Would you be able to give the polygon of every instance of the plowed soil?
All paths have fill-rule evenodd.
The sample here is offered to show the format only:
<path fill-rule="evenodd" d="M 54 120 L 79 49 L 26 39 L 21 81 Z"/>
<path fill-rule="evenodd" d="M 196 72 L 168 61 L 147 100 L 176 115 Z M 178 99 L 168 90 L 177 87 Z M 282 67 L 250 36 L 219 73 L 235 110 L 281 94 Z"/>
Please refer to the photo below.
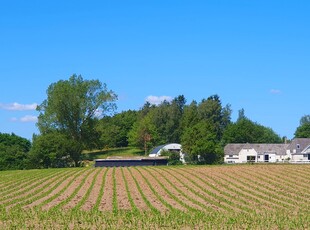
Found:
<path fill-rule="evenodd" d="M 296 212 L 301 207 L 309 206 L 308 201 L 310 197 L 309 193 L 310 189 L 310 165 L 236 165 L 238 166 L 196 167 L 187 166 L 177 167 L 142 167 L 120 168 L 90 168 L 49 171 L 42 170 L 41 175 L 36 171 L 35 176 L 24 174 L 21 180 L 22 173 L 8 181 L 7 176 L 1 182 L 1 193 L 0 204 L 9 207 L 21 206 L 26 209 L 39 208 L 46 210 L 56 208 L 64 210 L 73 209 L 77 207 L 82 210 L 89 211 L 95 209 L 99 211 L 111 211 L 115 208 L 122 211 L 135 209 L 140 211 L 155 210 L 163 213 L 175 210 L 182 212 L 196 210 L 208 212 L 248 212 L 256 208 L 258 213 L 261 210 L 282 210 Z"/>

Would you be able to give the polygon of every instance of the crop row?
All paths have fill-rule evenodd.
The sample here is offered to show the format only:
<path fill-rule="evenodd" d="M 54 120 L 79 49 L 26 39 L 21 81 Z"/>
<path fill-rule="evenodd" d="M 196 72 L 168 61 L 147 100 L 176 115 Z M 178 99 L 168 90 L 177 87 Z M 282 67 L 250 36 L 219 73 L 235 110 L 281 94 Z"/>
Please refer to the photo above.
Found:
<path fill-rule="evenodd" d="M 149 215 L 159 218 L 156 222 L 165 225 L 174 222 L 164 223 L 167 218 L 178 217 L 181 224 L 188 225 L 188 221 L 195 216 L 195 227 L 206 224 L 208 218 L 220 219 L 234 225 L 236 219 L 246 216 L 250 219 L 260 216 L 260 218 L 273 216 L 275 222 L 269 223 L 273 226 L 281 227 L 282 216 L 293 215 L 291 222 L 303 225 L 309 214 L 310 165 L 240 165 L 236 166 L 197 167 L 191 166 L 169 167 L 141 167 L 119 168 L 87 168 L 16 171 L 0 172 L 0 225 L 13 227 L 9 221 L 16 214 L 26 209 L 28 214 L 34 212 L 33 216 L 44 215 L 70 215 L 73 222 L 78 218 L 91 218 L 91 227 L 101 222 L 98 218 L 104 216 L 113 219 L 118 216 L 134 218 L 135 225 L 143 225 L 142 216 Z M 117 219 L 120 225 L 125 220 Z M 39 220 L 45 217 L 38 217 Z"/>

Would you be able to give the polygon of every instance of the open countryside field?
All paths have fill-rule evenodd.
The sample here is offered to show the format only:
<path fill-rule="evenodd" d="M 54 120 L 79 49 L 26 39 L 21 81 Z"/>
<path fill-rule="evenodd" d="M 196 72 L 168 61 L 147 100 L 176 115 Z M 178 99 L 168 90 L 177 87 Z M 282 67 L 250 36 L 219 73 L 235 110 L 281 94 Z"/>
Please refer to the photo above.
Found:
<path fill-rule="evenodd" d="M 171 229 L 223 229 L 227 228 L 244 229 L 310 229 L 310 165 L 235 165 L 229 166 L 132 167 L 128 168 L 82 168 L 15 171 L 6 171 L 0 172 L 0 229 L 121 229 L 125 228 L 136 229 L 156 229 L 160 228 Z"/>

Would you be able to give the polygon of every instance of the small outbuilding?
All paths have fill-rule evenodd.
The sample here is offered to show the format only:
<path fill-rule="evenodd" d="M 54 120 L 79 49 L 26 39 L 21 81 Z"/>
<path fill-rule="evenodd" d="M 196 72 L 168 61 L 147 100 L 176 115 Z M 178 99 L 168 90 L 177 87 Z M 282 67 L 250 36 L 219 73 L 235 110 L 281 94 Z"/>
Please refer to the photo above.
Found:
<path fill-rule="evenodd" d="M 150 151 L 149 157 L 154 157 L 152 158 L 159 157 L 160 157 L 162 153 L 166 151 L 179 153 L 180 155 L 180 161 L 184 163 L 185 163 L 185 158 L 184 160 L 185 155 L 182 151 L 182 145 L 177 143 L 171 143 L 169 144 L 163 145 L 155 147 L 151 152 Z"/>
<path fill-rule="evenodd" d="M 151 158 L 149 157 L 140 157 L 124 158 L 120 157 L 118 158 L 98 159 L 95 160 L 95 167 L 122 167 L 141 166 L 158 166 L 162 165 L 163 166 L 168 164 L 168 158 L 166 157 Z"/>

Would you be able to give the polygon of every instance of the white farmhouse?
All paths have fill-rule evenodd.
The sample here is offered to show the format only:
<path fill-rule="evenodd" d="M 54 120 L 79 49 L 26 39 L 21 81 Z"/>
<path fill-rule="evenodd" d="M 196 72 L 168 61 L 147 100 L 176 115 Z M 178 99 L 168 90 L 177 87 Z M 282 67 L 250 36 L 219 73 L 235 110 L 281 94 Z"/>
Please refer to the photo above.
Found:
<path fill-rule="evenodd" d="M 252 144 L 248 143 L 244 144 L 229 144 L 225 146 L 224 151 L 224 163 L 242 163 L 253 162 L 257 163 L 262 162 L 269 162 L 273 163 L 280 162 L 303 163 L 310 163 L 310 138 L 297 138 L 292 140 L 291 144 Z"/>
<path fill-rule="evenodd" d="M 293 139 L 286 151 L 287 156 L 290 158 L 291 162 L 301 163 L 306 162 L 310 162 L 310 138 L 295 138 L 297 139 Z"/>

